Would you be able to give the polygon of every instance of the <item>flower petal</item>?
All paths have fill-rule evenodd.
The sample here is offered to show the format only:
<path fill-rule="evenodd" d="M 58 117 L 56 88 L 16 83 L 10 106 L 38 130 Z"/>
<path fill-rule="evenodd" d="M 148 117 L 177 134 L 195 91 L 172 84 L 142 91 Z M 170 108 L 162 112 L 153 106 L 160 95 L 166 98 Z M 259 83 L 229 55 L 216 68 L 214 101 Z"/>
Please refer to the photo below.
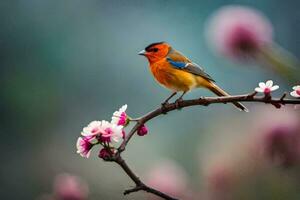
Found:
<path fill-rule="evenodd" d="M 270 89 L 273 85 L 273 81 L 272 80 L 268 80 L 266 83 L 266 87 L 270 87 Z"/>
<path fill-rule="evenodd" d="M 77 151 L 78 154 L 81 148 L 81 142 L 84 140 L 80 137 L 79 137 L 76 143 Z"/>
<path fill-rule="evenodd" d="M 277 85 L 275 85 L 269 89 L 272 91 L 276 91 L 275 90 L 279 89 L 279 86 Z"/>
<path fill-rule="evenodd" d="M 264 82 L 260 82 L 259 85 L 260 88 L 265 89 L 266 88 L 266 84 Z"/>
<path fill-rule="evenodd" d="M 256 90 L 254 91 L 261 93 L 265 92 L 263 91 L 265 90 L 259 87 L 258 87 L 254 89 Z"/>
<path fill-rule="evenodd" d="M 123 105 L 119 110 L 119 112 L 125 112 L 127 108 L 127 104 Z"/>
<path fill-rule="evenodd" d="M 300 97 L 299 93 L 298 95 L 296 91 L 293 91 L 289 94 L 292 96 L 298 98 Z"/>
<path fill-rule="evenodd" d="M 300 85 L 296 85 L 298 86 L 294 86 L 293 89 L 294 90 L 299 90 L 300 89 Z"/>

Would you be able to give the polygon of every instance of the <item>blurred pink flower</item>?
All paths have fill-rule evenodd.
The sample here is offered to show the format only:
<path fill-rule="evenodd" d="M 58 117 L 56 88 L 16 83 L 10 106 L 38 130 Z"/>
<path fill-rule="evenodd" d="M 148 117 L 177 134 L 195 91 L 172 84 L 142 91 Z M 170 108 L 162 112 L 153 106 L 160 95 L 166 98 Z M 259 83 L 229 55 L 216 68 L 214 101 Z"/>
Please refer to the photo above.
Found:
<path fill-rule="evenodd" d="M 144 124 L 140 127 L 139 128 L 137 131 L 137 133 L 139 136 L 143 136 L 147 134 L 148 133 L 148 129 Z"/>
<path fill-rule="evenodd" d="M 211 18 L 208 23 L 207 30 L 207 36 L 210 43 L 214 48 L 218 52 L 225 56 L 239 60 L 246 58 L 253 57 L 261 47 L 272 42 L 272 26 L 269 20 L 260 12 L 256 9 L 244 6 L 234 5 L 229 6 L 225 6 L 219 9 Z"/>
<path fill-rule="evenodd" d="M 187 176 L 184 170 L 176 164 L 172 162 L 168 161 L 159 164 L 155 166 L 149 171 L 147 176 L 146 183 L 150 186 L 159 190 L 165 192 L 165 193 L 177 198 L 185 196 L 188 192 L 187 181 Z M 153 200 L 159 199 L 161 199 L 153 195 L 149 195 L 149 199 Z"/>
<path fill-rule="evenodd" d="M 91 150 L 95 143 L 96 145 L 97 141 L 95 138 L 95 136 L 87 136 L 85 137 L 79 137 L 76 144 L 77 149 L 77 153 L 81 155 L 83 157 L 84 157 L 88 158 L 90 155 Z"/>
<path fill-rule="evenodd" d="M 128 122 L 127 120 L 128 120 L 126 112 L 127 106 L 127 104 L 126 104 L 122 106 L 119 110 L 114 112 L 113 114 L 111 123 L 113 123 L 117 125 L 119 125 L 126 126 Z"/>
<path fill-rule="evenodd" d="M 232 176 L 231 169 L 228 169 L 226 166 L 222 165 L 218 165 L 211 167 L 207 175 L 207 179 L 209 186 L 215 190 L 223 191 L 224 190 L 226 191 L 230 186 L 232 183 Z"/>
<path fill-rule="evenodd" d="M 224 163 L 218 163 L 217 165 L 211 166 L 207 169 L 205 182 L 206 186 L 204 192 L 204 193 L 206 197 L 205 199 L 214 200 L 227 200 L 234 199 L 232 196 L 235 188 L 237 184 L 237 175 L 239 172 L 234 171 L 239 169 L 235 167 L 237 166 L 231 164 L 227 166 L 228 163 L 222 164 Z"/>
<path fill-rule="evenodd" d="M 279 87 L 278 85 L 274 85 L 273 87 L 273 82 L 272 80 L 268 80 L 266 83 L 262 82 L 259 83 L 259 87 L 255 88 L 256 93 L 257 92 L 264 93 L 265 95 L 269 95 L 271 92 L 276 90 L 280 88 Z"/>
<path fill-rule="evenodd" d="M 264 150 L 267 156 L 272 160 L 281 165 L 286 167 L 291 166 L 295 164 L 300 161 L 300 121 L 296 124 L 289 124 L 283 123 L 275 124 L 267 130 L 264 140 Z"/>
<path fill-rule="evenodd" d="M 255 139 L 257 146 L 257 151 L 263 152 L 262 158 L 268 162 L 271 161 L 272 164 L 278 164 L 286 167 L 300 164 L 300 119 L 298 113 L 288 106 L 283 109 L 277 110 L 260 107 L 260 109 L 255 118 L 254 132 L 257 132 L 257 136 Z"/>
<path fill-rule="evenodd" d="M 300 98 L 300 85 L 295 86 L 293 87 L 293 91 L 289 94 L 291 94 L 291 96 L 298 98 Z"/>
<path fill-rule="evenodd" d="M 88 198 L 88 187 L 86 183 L 84 182 L 78 177 L 68 174 L 60 174 L 55 178 L 54 185 L 54 193 L 55 199 L 60 200 L 87 200 Z"/>

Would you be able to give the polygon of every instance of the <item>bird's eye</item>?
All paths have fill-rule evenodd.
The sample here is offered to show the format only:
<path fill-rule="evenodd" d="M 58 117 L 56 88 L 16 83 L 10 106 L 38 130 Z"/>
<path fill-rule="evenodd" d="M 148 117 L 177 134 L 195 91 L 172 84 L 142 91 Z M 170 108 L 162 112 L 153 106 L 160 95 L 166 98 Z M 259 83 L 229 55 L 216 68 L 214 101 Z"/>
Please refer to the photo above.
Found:
<path fill-rule="evenodd" d="M 153 48 L 153 52 L 158 52 L 159 49 L 157 48 Z"/>

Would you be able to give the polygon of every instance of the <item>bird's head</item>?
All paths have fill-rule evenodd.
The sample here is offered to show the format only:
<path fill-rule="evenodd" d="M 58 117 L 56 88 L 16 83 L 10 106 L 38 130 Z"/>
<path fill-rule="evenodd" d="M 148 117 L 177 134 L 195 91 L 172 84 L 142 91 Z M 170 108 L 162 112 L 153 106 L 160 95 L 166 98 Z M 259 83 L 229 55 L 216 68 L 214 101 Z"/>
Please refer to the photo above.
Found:
<path fill-rule="evenodd" d="M 167 57 L 168 54 L 171 48 L 170 45 L 165 42 L 156 42 L 158 43 L 153 43 L 149 45 L 143 50 L 139 52 L 139 55 L 145 56 L 148 60 L 151 63 L 149 64 L 154 63 L 166 57 Z"/>

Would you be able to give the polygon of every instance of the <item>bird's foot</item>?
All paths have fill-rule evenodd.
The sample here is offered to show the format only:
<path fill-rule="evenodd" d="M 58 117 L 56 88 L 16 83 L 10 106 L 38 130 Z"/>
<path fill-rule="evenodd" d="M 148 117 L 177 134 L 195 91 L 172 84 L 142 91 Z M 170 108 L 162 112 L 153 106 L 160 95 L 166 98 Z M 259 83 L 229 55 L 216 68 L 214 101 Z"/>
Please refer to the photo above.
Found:
<path fill-rule="evenodd" d="M 180 108 L 180 103 L 184 100 L 182 98 L 178 98 L 175 102 L 175 105 L 178 110 L 181 110 L 183 108 Z"/>
<path fill-rule="evenodd" d="M 161 107 L 162 111 L 163 114 L 167 114 L 167 112 L 166 108 L 169 104 L 168 101 L 163 101 L 165 102 L 161 103 Z"/>

